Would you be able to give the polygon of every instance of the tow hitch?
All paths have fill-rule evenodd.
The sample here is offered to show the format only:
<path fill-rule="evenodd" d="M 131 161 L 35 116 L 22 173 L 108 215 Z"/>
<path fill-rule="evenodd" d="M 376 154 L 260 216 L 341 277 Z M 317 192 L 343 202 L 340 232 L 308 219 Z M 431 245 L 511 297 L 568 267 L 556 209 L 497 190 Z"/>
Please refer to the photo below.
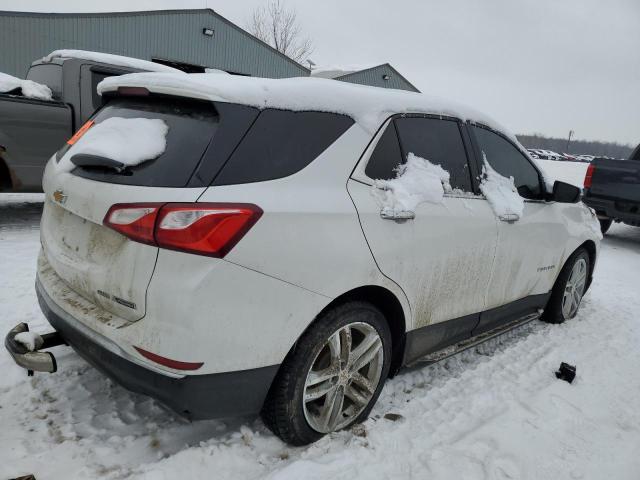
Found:
<path fill-rule="evenodd" d="M 26 346 L 16 340 L 15 336 L 21 333 L 30 331 L 27 323 L 21 323 L 8 332 L 5 338 L 5 346 L 8 351 L 16 363 L 27 370 L 28 375 L 32 376 L 35 371 L 54 373 L 57 369 L 56 359 L 52 353 L 39 351 L 40 349 L 44 349 L 60 345 L 66 344 L 58 332 L 49 333 L 36 337 L 34 350 L 30 351 Z"/>

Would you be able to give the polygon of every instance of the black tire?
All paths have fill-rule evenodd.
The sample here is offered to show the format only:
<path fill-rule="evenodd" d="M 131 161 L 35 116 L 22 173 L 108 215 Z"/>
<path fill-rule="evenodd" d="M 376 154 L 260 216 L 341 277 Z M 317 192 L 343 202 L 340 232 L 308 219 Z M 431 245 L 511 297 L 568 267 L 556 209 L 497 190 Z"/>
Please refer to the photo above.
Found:
<path fill-rule="evenodd" d="M 581 259 L 586 260 L 587 270 L 587 283 L 590 273 L 591 266 L 589 254 L 585 248 L 581 247 L 572 254 L 566 262 L 554 285 L 550 299 L 541 318 L 544 322 L 555 324 L 560 324 L 576 315 L 565 317 L 562 306 L 565 289 L 572 270 L 575 264 Z"/>
<path fill-rule="evenodd" d="M 392 342 L 390 330 L 384 315 L 374 306 L 366 302 L 352 301 L 340 305 L 322 314 L 298 341 L 283 363 L 271 387 L 261 413 L 263 419 L 267 427 L 285 442 L 295 446 L 308 445 L 325 435 L 311 428 L 305 417 L 303 406 L 303 393 L 306 379 L 316 357 L 332 334 L 348 324 L 355 322 L 367 323 L 375 329 L 382 342 L 383 356 L 383 367 L 377 387 L 368 404 L 358 416 L 342 428 L 347 428 L 366 419 L 379 396 L 389 372 L 392 348 Z"/>
<path fill-rule="evenodd" d="M 599 219 L 600 227 L 601 227 L 601 231 L 603 235 L 607 233 L 613 222 L 613 220 L 611 219 Z"/>

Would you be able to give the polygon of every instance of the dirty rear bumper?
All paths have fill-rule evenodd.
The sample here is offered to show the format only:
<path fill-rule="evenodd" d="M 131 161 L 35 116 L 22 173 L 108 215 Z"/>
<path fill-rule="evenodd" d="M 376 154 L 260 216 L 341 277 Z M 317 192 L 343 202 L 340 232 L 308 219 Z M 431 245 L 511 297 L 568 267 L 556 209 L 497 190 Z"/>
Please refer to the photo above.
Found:
<path fill-rule="evenodd" d="M 187 375 L 181 378 L 173 378 L 148 369 L 115 353 L 84 333 L 79 322 L 61 309 L 48 295 L 38 280 L 36 290 L 41 309 L 51 325 L 72 348 L 89 363 L 115 381 L 131 391 L 151 396 L 163 403 L 180 415 L 193 420 L 248 415 L 258 413 L 261 409 L 270 386 L 278 370 L 278 365 L 248 370 L 202 375 Z"/>

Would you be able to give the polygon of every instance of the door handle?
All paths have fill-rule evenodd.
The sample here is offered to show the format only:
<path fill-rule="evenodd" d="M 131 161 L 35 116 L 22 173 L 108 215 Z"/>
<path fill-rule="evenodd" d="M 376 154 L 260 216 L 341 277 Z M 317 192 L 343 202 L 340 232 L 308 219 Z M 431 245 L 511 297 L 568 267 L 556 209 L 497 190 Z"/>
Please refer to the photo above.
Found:
<path fill-rule="evenodd" d="M 519 215 L 514 213 L 510 213 L 508 214 L 504 214 L 499 216 L 499 219 L 504 222 L 510 223 L 514 223 L 520 219 Z"/>
<path fill-rule="evenodd" d="M 395 220 L 409 220 L 415 218 L 415 213 L 412 211 L 395 211 L 383 210 L 379 213 L 382 219 Z"/>

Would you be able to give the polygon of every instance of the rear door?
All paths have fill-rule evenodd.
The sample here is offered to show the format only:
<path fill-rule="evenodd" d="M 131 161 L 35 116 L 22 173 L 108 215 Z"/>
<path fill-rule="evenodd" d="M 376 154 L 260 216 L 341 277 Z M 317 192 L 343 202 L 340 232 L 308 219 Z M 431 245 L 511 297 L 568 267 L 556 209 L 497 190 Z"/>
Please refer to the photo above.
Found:
<path fill-rule="evenodd" d="M 433 349 L 468 337 L 478 318 L 478 313 L 483 310 L 495 252 L 497 230 L 495 217 L 486 200 L 475 194 L 472 179 L 477 173 L 468 160 L 469 145 L 465 140 L 466 128 L 455 119 L 423 117 L 399 117 L 388 122 L 365 154 L 348 184 L 348 189 L 356 206 L 365 235 L 380 270 L 404 290 L 411 304 L 414 328 L 429 326 L 456 319 L 440 335 L 431 337 L 425 349 Z M 414 218 L 403 221 L 383 218 L 373 195 L 373 180 L 395 178 L 398 165 L 403 164 L 411 153 L 440 165 L 450 173 L 453 192 L 447 193 L 441 203 L 422 203 L 417 206 Z"/>
<path fill-rule="evenodd" d="M 67 147 L 49 161 L 45 174 L 44 187 L 46 198 L 41 227 L 41 237 L 45 260 L 53 273 L 78 294 L 124 321 L 134 321 L 144 316 L 146 291 L 154 269 L 157 255 L 157 247 L 132 241 L 102 224 L 110 207 L 115 204 L 133 204 L 143 202 L 194 202 L 204 192 L 205 186 L 189 188 L 190 179 L 219 129 L 219 115 L 212 103 L 165 99 L 125 98 L 114 100 L 94 117 L 95 127 L 110 117 L 162 119 L 169 128 L 164 152 L 158 157 L 120 172 L 104 167 L 77 167 L 69 173 L 60 168 L 57 159 L 65 154 Z"/>
<path fill-rule="evenodd" d="M 530 161 L 509 139 L 483 126 L 471 126 L 470 130 L 477 145 L 479 158 L 485 158 L 492 168 L 505 177 L 513 177 L 518 192 L 524 199 L 524 209 L 522 217 L 515 221 L 498 220 L 498 240 L 494 269 L 488 289 L 487 308 L 493 310 L 483 314 L 474 335 L 486 331 L 543 308 L 560 268 L 568 236 L 561 205 L 543 201 L 544 192 L 541 175 Z"/>

